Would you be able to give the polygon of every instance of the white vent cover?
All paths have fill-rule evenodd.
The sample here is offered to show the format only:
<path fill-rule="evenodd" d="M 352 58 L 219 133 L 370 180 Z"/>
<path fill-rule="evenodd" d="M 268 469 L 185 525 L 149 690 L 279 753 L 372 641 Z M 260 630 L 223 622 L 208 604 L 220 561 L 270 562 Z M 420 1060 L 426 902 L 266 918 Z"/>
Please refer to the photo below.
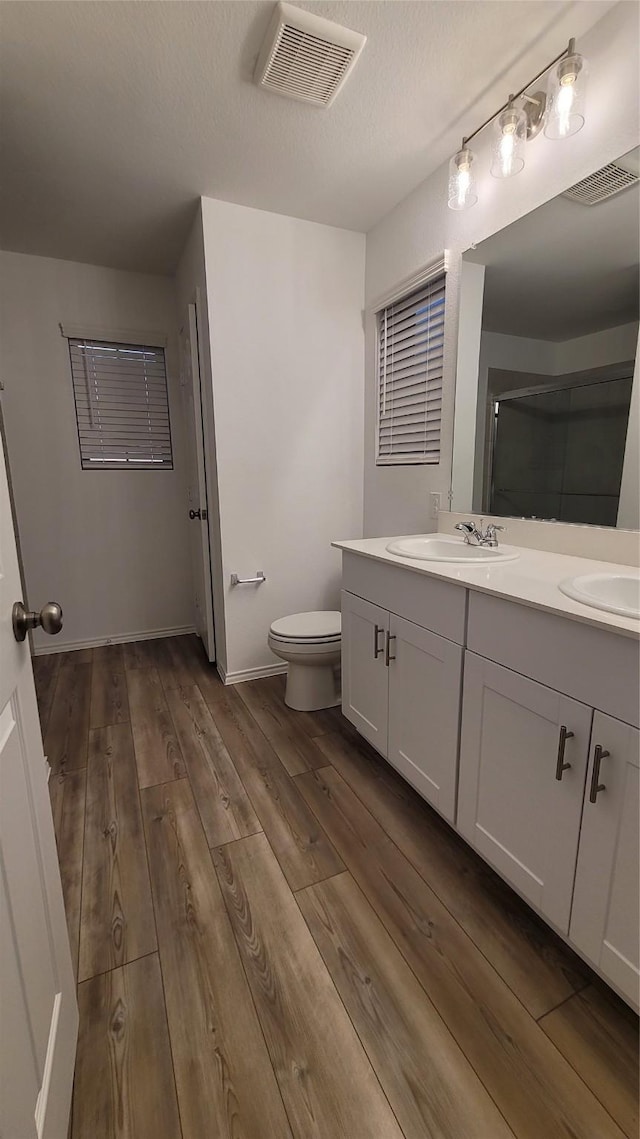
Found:
<path fill-rule="evenodd" d="M 320 106 L 329 106 L 344 84 L 366 42 L 366 36 L 286 3 L 278 3 L 257 62 L 254 78 L 257 84 L 282 95 Z"/>
<path fill-rule="evenodd" d="M 638 175 L 616 162 L 612 162 L 602 168 L 565 191 L 563 195 L 571 200 L 590 206 L 597 204 L 609 198 L 640 181 Z"/>

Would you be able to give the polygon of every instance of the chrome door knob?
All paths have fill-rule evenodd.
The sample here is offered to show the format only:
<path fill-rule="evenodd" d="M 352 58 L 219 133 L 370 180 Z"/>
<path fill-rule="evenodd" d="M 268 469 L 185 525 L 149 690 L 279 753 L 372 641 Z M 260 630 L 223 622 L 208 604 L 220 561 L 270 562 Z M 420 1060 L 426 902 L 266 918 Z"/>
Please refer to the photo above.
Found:
<path fill-rule="evenodd" d="M 44 605 L 39 613 L 34 611 L 27 611 L 21 601 L 14 603 L 12 613 L 12 621 L 14 634 L 16 641 L 20 642 L 24 641 L 28 630 L 41 627 L 45 633 L 52 635 L 58 634 L 63 626 L 63 614 L 60 605 L 54 602 L 49 602 Z"/>

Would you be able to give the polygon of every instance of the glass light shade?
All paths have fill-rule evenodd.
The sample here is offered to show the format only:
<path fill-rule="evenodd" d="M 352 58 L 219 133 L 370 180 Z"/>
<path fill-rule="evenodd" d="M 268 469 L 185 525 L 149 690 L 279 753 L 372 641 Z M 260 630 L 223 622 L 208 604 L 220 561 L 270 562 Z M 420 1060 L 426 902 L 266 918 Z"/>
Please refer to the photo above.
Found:
<path fill-rule="evenodd" d="M 478 201 L 475 176 L 473 170 L 473 166 L 475 162 L 475 154 L 467 147 L 463 146 L 450 161 L 449 172 L 448 207 L 454 210 L 463 210 L 471 207 Z"/>
<path fill-rule="evenodd" d="M 492 176 L 499 178 L 508 178 L 518 173 L 524 168 L 524 159 L 523 155 L 526 138 L 527 126 L 527 119 L 524 110 L 510 105 L 495 120 L 491 170 Z"/>
<path fill-rule="evenodd" d="M 585 98 L 588 75 L 587 64 L 583 57 L 575 52 L 566 57 L 551 71 L 549 79 L 546 121 L 544 130 L 545 136 L 551 139 L 562 139 L 578 132 L 585 123 Z"/>

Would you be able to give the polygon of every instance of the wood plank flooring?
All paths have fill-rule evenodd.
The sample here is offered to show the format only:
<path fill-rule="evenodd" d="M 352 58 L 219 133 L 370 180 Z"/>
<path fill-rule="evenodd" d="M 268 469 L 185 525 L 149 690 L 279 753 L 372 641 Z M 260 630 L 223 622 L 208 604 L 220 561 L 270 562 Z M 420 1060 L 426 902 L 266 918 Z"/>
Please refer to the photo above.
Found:
<path fill-rule="evenodd" d="M 638 1020 L 333 710 L 304 714 L 285 708 L 282 676 L 225 689 L 194 637 L 185 636 L 35 658 L 34 668 L 46 752 L 52 767 L 50 791 L 73 958 L 79 981 L 80 1030 L 70 1139 L 448 1139 L 635 1139 L 638 1131 Z"/>
<path fill-rule="evenodd" d="M 138 799 L 137 775 L 130 724 L 118 723 L 90 731 L 86 794 L 85 845 L 82 885 L 79 982 L 153 952 L 157 945 L 141 815 Z"/>

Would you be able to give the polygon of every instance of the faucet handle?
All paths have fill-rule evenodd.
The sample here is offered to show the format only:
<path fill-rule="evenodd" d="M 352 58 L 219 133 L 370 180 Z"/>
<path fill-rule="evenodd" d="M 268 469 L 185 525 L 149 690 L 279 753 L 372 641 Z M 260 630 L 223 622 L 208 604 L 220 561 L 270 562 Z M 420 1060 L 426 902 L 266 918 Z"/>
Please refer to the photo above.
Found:
<path fill-rule="evenodd" d="M 497 532 L 501 532 L 505 530 L 505 527 L 499 524 L 492 522 L 490 522 L 483 534 L 483 544 L 493 547 L 497 547 L 498 545 Z"/>

